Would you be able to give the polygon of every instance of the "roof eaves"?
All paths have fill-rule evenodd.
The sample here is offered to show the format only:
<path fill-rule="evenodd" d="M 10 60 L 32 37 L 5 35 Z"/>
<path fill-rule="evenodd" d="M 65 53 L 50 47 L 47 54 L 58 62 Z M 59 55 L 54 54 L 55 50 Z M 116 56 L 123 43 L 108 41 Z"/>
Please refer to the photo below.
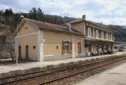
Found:
<path fill-rule="evenodd" d="M 84 21 L 86 20 L 80 19 L 79 20 L 75 20 L 67 23 L 74 24 L 79 23 Z"/>
<path fill-rule="evenodd" d="M 25 19 L 22 19 L 20 23 L 17 25 L 16 29 L 13 34 L 14 35 L 16 35 L 18 31 L 19 31 L 21 27 L 26 21 Z"/>
<path fill-rule="evenodd" d="M 34 27 L 38 29 L 39 29 L 39 26 L 34 23 L 30 21 L 30 19 L 25 18 L 27 22 L 33 26 Z"/>

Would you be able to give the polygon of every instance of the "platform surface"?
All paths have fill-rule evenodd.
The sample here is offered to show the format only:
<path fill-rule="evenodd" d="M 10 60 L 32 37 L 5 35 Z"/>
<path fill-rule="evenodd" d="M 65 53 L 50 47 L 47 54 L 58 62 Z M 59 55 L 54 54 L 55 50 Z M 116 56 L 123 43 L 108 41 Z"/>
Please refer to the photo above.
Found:
<path fill-rule="evenodd" d="M 105 57 L 109 56 L 116 55 L 126 54 L 126 53 L 122 52 L 118 52 L 110 55 L 106 55 L 94 56 L 90 57 L 92 56 L 88 57 L 78 58 L 73 58 L 61 60 L 51 61 L 37 62 L 29 62 L 25 63 L 27 62 L 23 63 L 19 63 L 17 66 L 14 62 L 13 64 L 9 63 L 4 64 L 0 64 L 0 73 L 6 73 L 11 71 L 20 70 L 28 69 L 36 67 L 44 67 L 50 65 L 57 65 L 63 63 L 76 62 L 82 60 L 86 60 L 96 58 Z"/>
<path fill-rule="evenodd" d="M 112 69 L 107 70 L 96 75 L 90 77 L 86 79 L 75 84 L 73 85 L 126 85 L 126 62 L 122 64 L 116 67 L 115 67 Z"/>

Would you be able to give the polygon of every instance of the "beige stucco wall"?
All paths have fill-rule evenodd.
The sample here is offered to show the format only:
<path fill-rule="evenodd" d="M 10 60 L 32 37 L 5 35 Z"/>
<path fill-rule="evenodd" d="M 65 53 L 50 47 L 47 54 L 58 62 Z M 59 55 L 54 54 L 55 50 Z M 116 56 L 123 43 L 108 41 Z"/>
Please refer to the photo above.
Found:
<path fill-rule="evenodd" d="M 44 49 L 43 47 L 44 51 L 44 55 L 46 56 L 47 55 L 61 55 L 62 52 L 61 48 L 62 48 L 61 44 L 62 46 L 62 42 L 63 40 L 67 40 L 72 41 L 72 36 L 69 36 L 66 34 L 53 32 L 45 31 L 43 33 L 43 39 L 45 40 L 44 45 Z M 58 49 L 56 49 L 56 46 L 58 46 Z"/>
<path fill-rule="evenodd" d="M 21 28 L 18 34 L 19 38 L 19 44 L 21 47 L 21 55 L 24 60 L 26 56 L 25 57 L 26 53 L 26 45 L 30 46 L 29 47 L 29 51 L 28 55 L 29 53 L 29 58 L 32 60 L 37 60 L 38 52 L 38 29 L 37 29 L 33 27 L 28 23 L 27 22 L 25 23 L 24 24 Z M 33 47 L 34 46 L 37 48 L 33 49 Z M 29 27 L 26 29 L 24 28 Z M 29 35 L 30 34 L 32 35 Z"/>
<path fill-rule="evenodd" d="M 45 40 L 44 45 L 44 49 L 43 47 L 44 53 L 45 58 L 47 56 L 62 55 L 62 41 L 66 40 L 71 41 L 72 41 L 72 35 L 71 34 L 61 33 L 54 32 L 44 31 L 43 34 L 43 39 Z M 74 41 L 75 39 L 74 44 L 75 49 L 74 50 L 77 55 L 78 52 L 77 41 L 81 41 L 83 47 L 83 42 L 84 38 L 85 37 L 81 36 L 74 35 Z M 84 52 L 84 47 L 81 48 L 82 52 Z M 56 48 L 58 45 L 58 49 Z M 72 56 L 71 54 L 70 56 Z"/>
<path fill-rule="evenodd" d="M 33 27 L 30 23 L 27 22 L 23 24 L 23 25 L 20 29 L 18 33 L 18 37 L 19 36 L 25 35 L 38 32 L 38 29 Z M 29 27 L 26 29 L 24 28 Z"/>
<path fill-rule="evenodd" d="M 80 32 L 84 33 L 84 22 L 79 23 L 73 24 L 72 23 L 72 28 Z"/>
<path fill-rule="evenodd" d="M 37 53 L 38 49 L 38 45 L 37 47 L 38 43 L 37 45 L 38 37 L 38 35 L 36 34 L 37 35 L 33 35 L 19 38 L 19 44 L 21 47 L 21 54 L 23 59 L 25 59 L 26 55 L 25 57 L 26 53 L 26 45 L 28 45 L 29 49 L 29 58 L 32 60 L 37 60 L 37 55 L 38 51 Z M 34 46 L 37 48 L 33 49 L 33 47 Z"/>

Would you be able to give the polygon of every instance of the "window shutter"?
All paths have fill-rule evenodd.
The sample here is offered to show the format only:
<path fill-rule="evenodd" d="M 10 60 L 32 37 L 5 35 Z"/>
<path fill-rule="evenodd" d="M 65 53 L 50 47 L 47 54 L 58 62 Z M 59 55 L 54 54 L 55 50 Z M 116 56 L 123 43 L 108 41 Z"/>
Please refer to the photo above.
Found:
<path fill-rule="evenodd" d="M 77 43 L 78 45 L 78 54 L 79 52 L 79 42 Z"/>
<path fill-rule="evenodd" d="M 62 47 L 61 52 L 62 50 L 62 56 L 64 53 L 64 41 L 62 41 Z"/>
<path fill-rule="evenodd" d="M 78 53 L 81 53 L 81 42 L 78 42 Z"/>
<path fill-rule="evenodd" d="M 70 41 L 70 54 L 72 54 L 72 41 Z"/>
<path fill-rule="evenodd" d="M 81 41 L 80 43 L 80 54 L 81 52 Z"/>

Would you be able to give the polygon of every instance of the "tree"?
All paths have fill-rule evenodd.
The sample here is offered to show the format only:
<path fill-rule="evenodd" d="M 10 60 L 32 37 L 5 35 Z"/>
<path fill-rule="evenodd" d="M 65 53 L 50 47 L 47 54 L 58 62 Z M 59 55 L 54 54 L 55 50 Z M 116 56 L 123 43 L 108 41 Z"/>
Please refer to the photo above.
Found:
<path fill-rule="evenodd" d="M 33 8 L 31 8 L 33 9 L 29 11 L 30 17 L 31 18 L 37 20 L 37 11 L 35 7 Z"/>
<path fill-rule="evenodd" d="M 38 7 L 37 14 L 37 19 L 41 21 L 44 21 L 44 12 L 39 8 Z"/>
<path fill-rule="evenodd" d="M 0 16 L 4 15 L 3 14 L 3 10 L 0 10 Z"/>
<path fill-rule="evenodd" d="M 13 14 L 13 13 L 12 9 L 6 9 L 4 13 L 4 16 L 9 17 L 7 16 L 12 16 Z"/>
<path fill-rule="evenodd" d="M 38 8 L 38 12 L 37 10 L 38 14 L 41 14 L 43 17 L 44 13 L 41 9 L 42 8 Z"/>

